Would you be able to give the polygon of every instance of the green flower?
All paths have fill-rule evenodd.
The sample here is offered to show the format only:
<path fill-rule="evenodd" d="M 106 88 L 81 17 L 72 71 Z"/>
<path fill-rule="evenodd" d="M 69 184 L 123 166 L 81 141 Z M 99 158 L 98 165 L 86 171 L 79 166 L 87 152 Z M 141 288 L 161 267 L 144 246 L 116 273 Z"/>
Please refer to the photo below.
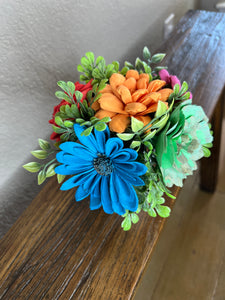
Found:
<path fill-rule="evenodd" d="M 208 119 L 201 107 L 196 105 L 189 105 L 183 106 L 178 106 L 171 115 L 168 123 L 166 127 L 160 135 L 156 143 L 156 148 L 157 160 L 159 165 L 166 185 L 170 187 L 174 184 L 177 186 L 183 186 L 183 179 L 187 178 L 188 175 L 192 175 L 193 171 L 197 169 L 196 161 L 204 156 L 204 145 L 211 143 L 213 139 L 208 124 Z"/>

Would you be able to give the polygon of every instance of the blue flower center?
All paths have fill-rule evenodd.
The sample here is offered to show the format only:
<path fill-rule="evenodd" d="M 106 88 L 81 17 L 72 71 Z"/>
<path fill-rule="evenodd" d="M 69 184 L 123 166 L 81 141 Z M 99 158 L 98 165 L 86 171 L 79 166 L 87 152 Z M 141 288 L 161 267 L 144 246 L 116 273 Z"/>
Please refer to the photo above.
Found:
<path fill-rule="evenodd" d="M 94 167 L 97 172 L 101 175 L 102 175 L 106 176 L 113 172 L 113 165 L 111 159 L 104 154 L 98 154 L 98 157 L 95 158 L 93 162 Z"/>

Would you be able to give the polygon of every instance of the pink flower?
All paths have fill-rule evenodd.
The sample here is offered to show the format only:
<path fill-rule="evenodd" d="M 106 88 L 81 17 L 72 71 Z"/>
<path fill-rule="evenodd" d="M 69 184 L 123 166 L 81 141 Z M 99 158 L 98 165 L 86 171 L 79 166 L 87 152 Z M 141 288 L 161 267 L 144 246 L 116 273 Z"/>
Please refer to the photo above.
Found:
<path fill-rule="evenodd" d="M 163 80 L 169 85 L 173 88 L 172 89 L 174 88 L 175 84 L 178 84 L 181 89 L 181 84 L 179 79 L 174 75 L 170 75 L 166 69 L 163 69 L 159 71 L 159 75 L 161 80 Z M 192 99 L 192 95 L 190 92 L 190 99 Z"/>

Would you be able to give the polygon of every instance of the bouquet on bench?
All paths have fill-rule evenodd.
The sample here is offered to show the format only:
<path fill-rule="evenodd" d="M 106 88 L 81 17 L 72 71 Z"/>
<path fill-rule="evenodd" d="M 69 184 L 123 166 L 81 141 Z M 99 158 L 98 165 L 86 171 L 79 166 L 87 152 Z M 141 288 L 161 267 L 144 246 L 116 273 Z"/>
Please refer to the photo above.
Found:
<path fill-rule="evenodd" d="M 76 69 L 82 73 L 79 80 L 86 84 L 60 81 L 56 84 L 63 90 L 55 94 L 61 101 L 54 109 L 52 118 L 49 122 L 52 126 L 53 132 L 50 139 L 56 142 L 52 145 L 45 140 L 39 139 L 40 150 L 31 151 L 33 156 L 46 162 L 30 162 L 22 167 L 31 172 L 38 172 L 38 184 L 43 183 L 45 179 L 57 174 L 58 183 L 62 184 L 60 190 L 67 190 L 77 187 L 74 195 L 77 202 L 89 197 L 90 209 L 94 210 L 102 207 L 106 214 L 116 213 L 124 217 L 121 227 L 125 230 L 129 230 L 132 224 L 139 221 L 138 213 L 142 210 L 148 213 L 152 217 L 168 217 L 171 209 L 165 205 L 164 193 L 173 198 L 168 189 L 171 185 L 182 186 L 183 180 L 197 169 L 196 161 L 204 156 L 209 157 L 212 144 L 212 136 L 206 115 L 200 106 L 192 105 L 192 96 L 185 81 L 181 84 L 177 77 L 169 74 L 165 67 L 156 66 L 165 57 L 163 53 L 152 55 L 146 46 L 143 50 L 143 60 L 137 58 L 134 65 L 126 61 L 122 69 L 116 60 L 107 66 L 104 58 L 100 56 L 95 60 L 94 53 L 88 52 Z"/>

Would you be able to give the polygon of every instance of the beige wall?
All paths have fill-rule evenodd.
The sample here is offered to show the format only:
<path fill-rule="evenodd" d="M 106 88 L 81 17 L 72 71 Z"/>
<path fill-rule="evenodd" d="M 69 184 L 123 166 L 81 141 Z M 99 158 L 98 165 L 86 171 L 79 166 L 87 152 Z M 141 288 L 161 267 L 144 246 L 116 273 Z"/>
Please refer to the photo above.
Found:
<path fill-rule="evenodd" d="M 58 102 L 54 95 L 57 80 L 78 80 L 76 69 L 82 55 L 87 51 L 93 50 L 97 55 L 103 55 L 110 62 L 115 59 L 122 61 L 125 59 L 132 60 L 141 53 L 142 48 L 146 45 L 153 50 L 160 46 L 163 34 L 163 21 L 170 13 L 174 13 L 177 21 L 187 10 L 195 7 L 195 0 L 137 0 L 114 0 L 110 1 L 100 0 L 66 0 L 62 1 L 52 0 L 0 0 L 0 44 L 0 83 L 1 134 L 0 185 L 0 219 L 3 224 L 13 222 L 27 204 L 38 189 L 28 186 L 36 181 L 35 176 L 30 176 L 20 166 L 30 160 L 29 151 L 37 148 L 37 137 L 46 138 L 52 130 L 48 124 L 53 108 Z M 15 209 L 14 202 L 18 204 Z"/>

